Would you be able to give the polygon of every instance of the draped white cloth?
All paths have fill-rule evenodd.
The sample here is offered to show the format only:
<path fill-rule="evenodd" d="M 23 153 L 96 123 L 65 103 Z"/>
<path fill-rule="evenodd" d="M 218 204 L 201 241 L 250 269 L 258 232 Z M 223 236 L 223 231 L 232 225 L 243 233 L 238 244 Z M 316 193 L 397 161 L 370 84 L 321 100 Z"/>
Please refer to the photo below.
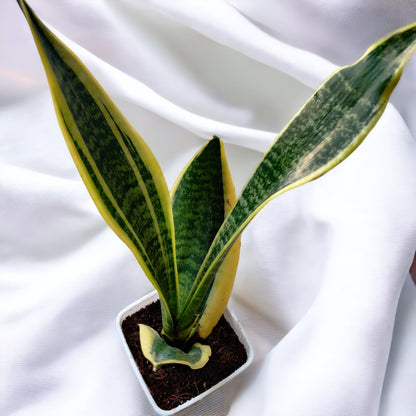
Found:
<path fill-rule="evenodd" d="M 185 415 L 386 416 L 411 416 L 416 414 L 416 288 L 408 273 L 416 247 L 416 58 L 411 59 L 383 117 L 359 149 L 334 170 L 318 180 L 274 199 L 256 218 L 243 234 L 241 259 L 231 303 L 255 347 L 255 361 L 247 372 Z M 38 14 L 67 39 L 150 146 L 163 167 L 169 187 L 195 151 L 214 134 L 223 138 L 237 190 L 241 189 L 271 141 L 321 82 L 338 66 L 352 63 L 377 39 L 395 29 L 416 20 L 416 3 L 411 0 L 380 1 L 246 0 L 141 0 L 30 0 Z M 0 4 L 0 410 L 1 416 L 94 415 L 149 416 L 153 413 L 130 368 L 116 333 L 115 318 L 120 309 L 152 290 L 132 254 L 112 232 L 98 214 L 75 169 L 57 124 L 43 70 L 28 27 L 15 1 L 3 0 Z"/>

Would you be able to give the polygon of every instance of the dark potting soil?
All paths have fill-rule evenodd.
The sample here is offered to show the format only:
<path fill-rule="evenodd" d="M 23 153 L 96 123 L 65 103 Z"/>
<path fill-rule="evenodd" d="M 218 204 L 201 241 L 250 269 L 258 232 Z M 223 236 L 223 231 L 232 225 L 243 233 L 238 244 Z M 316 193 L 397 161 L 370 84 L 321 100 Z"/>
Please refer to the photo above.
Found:
<path fill-rule="evenodd" d="M 228 376 L 244 364 L 247 360 L 247 354 L 244 346 L 223 316 L 212 332 L 202 343 L 210 345 L 212 354 L 207 364 L 202 369 L 193 370 L 184 365 L 169 364 L 161 367 L 157 372 L 153 372 L 151 363 L 143 356 L 140 345 L 138 324 L 142 323 L 150 326 L 160 333 L 162 329 L 160 302 L 156 301 L 125 319 L 122 324 L 123 332 L 133 356 L 146 383 L 154 399 L 160 408 L 167 410 L 174 408 L 202 393 Z"/>

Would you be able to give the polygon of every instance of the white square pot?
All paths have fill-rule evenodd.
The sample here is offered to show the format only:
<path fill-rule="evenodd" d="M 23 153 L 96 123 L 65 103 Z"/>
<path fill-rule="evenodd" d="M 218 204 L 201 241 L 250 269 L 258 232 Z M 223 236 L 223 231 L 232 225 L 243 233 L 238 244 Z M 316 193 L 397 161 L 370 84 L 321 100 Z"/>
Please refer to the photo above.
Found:
<path fill-rule="evenodd" d="M 120 312 L 117 317 L 117 329 L 122 341 L 123 346 L 133 369 L 149 401 L 154 409 L 159 415 L 170 416 L 178 413 L 202 400 L 238 375 L 250 365 L 253 359 L 253 350 L 241 326 L 235 316 L 227 308 L 223 315 L 237 335 L 240 341 L 245 347 L 247 354 L 247 361 L 234 372 L 224 379 L 201 394 L 171 410 L 164 410 L 159 407 L 153 398 L 143 378 L 128 346 L 122 330 L 122 324 L 124 319 L 157 300 L 159 295 L 154 291 L 138 300 L 127 307 Z"/>

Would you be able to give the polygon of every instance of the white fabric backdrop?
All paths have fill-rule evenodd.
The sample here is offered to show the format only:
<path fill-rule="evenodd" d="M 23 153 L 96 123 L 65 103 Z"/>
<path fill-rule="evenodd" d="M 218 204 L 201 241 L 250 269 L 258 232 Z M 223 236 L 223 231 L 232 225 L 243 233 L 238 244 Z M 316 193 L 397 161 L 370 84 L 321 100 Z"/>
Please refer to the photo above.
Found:
<path fill-rule="evenodd" d="M 383 118 L 359 149 L 348 160 L 321 179 L 282 196 L 270 203 L 243 233 L 242 256 L 231 303 L 255 347 L 255 361 L 249 371 L 188 414 L 200 415 L 387 416 L 410 416 L 416 414 L 416 288 L 408 273 L 416 246 L 416 58 L 412 58 Z M 295 1 L 201 0 L 168 2 L 121 0 L 30 0 L 36 12 L 65 36 L 155 152 L 170 186 L 188 159 L 214 133 L 224 139 L 237 190 L 241 188 L 268 145 L 314 90 L 337 66 L 354 62 L 377 38 L 416 19 L 416 4 L 413 0 Z M 0 414 L 17 416 L 64 415 L 100 415 L 147 416 L 153 414 L 124 355 L 115 328 L 116 312 L 152 289 L 131 254 L 102 221 L 82 184 L 67 151 L 56 122 L 43 70 L 25 21 L 15 1 L 0 2 Z"/>

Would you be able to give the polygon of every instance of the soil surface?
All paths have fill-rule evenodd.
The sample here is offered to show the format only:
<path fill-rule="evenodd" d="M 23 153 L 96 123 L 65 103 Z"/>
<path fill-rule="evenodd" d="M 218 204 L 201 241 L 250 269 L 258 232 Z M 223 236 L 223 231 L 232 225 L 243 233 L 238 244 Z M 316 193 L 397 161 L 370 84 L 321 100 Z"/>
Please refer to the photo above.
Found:
<path fill-rule="evenodd" d="M 164 410 L 169 410 L 174 408 L 202 393 L 228 376 L 245 363 L 247 359 L 247 354 L 244 346 L 223 316 L 212 332 L 202 343 L 210 345 L 212 354 L 207 364 L 202 369 L 193 370 L 184 365 L 169 364 L 161 367 L 157 372 L 153 372 L 151 363 L 143 356 L 140 345 L 138 324 L 142 323 L 150 326 L 160 333 L 162 329 L 161 314 L 159 301 L 158 300 L 125 319 L 122 325 L 123 332 L 133 356 L 144 379 L 154 399 L 160 408 Z"/>

